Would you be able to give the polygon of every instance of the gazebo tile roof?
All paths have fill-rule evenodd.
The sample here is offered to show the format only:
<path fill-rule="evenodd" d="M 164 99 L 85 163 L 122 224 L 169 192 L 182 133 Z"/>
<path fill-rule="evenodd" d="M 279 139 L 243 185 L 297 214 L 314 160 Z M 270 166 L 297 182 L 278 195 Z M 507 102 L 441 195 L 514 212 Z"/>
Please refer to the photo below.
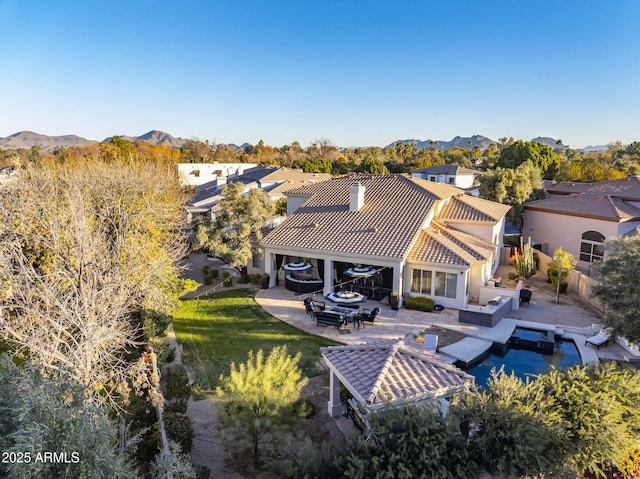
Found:
<path fill-rule="evenodd" d="M 474 380 L 473 376 L 439 359 L 438 355 L 421 347 L 413 337 L 391 341 L 378 340 L 367 344 L 320 348 L 325 360 L 349 383 L 347 387 L 353 388 L 368 404 L 382 404 L 388 401 L 414 400 L 445 395 L 460 389 Z"/>

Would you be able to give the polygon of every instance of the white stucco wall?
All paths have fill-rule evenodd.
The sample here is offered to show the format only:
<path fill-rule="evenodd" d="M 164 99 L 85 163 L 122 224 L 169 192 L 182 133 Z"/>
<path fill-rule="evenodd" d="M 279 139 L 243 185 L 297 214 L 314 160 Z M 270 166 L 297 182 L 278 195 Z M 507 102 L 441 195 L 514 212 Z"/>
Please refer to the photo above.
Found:
<path fill-rule="evenodd" d="M 178 163 L 177 168 L 180 181 L 183 186 L 197 186 L 217 180 L 219 178 L 216 172 L 220 172 L 222 177 L 226 180 L 226 178 L 243 174 L 245 170 L 258 166 L 257 164 L 245 163 Z"/>

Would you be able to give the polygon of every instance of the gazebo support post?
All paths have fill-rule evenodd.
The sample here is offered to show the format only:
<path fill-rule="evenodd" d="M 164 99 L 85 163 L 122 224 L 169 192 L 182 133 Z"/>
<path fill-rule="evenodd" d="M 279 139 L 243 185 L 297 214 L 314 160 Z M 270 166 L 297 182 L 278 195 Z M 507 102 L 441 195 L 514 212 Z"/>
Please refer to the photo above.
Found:
<path fill-rule="evenodd" d="M 336 374 L 331 369 L 330 378 L 329 398 L 328 405 L 328 412 L 331 417 L 339 417 L 342 413 L 342 405 L 340 399 L 340 381 Z"/>

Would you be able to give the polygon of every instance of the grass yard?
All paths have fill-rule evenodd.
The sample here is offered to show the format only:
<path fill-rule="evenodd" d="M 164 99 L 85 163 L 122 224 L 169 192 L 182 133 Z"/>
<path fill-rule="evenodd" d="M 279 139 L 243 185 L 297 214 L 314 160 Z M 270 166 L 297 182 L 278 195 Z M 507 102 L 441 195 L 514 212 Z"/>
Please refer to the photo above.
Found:
<path fill-rule="evenodd" d="M 215 294 L 206 298 L 182 300 L 180 308 L 174 315 L 173 324 L 177 339 L 182 346 L 182 359 L 186 366 L 195 372 L 194 392 L 201 394 L 214 393 L 220 375 L 229 375 L 231 362 L 239 363 L 246 362 L 250 350 L 256 352 L 261 349 L 268 355 L 272 348 L 279 345 L 287 345 L 289 354 L 293 355 L 298 352 L 302 354 L 300 365 L 305 375 L 310 377 L 319 373 L 316 363 L 321 357 L 319 347 L 340 344 L 327 339 L 307 334 L 275 318 L 264 311 L 253 299 L 253 291 L 245 289 L 234 289 Z"/>

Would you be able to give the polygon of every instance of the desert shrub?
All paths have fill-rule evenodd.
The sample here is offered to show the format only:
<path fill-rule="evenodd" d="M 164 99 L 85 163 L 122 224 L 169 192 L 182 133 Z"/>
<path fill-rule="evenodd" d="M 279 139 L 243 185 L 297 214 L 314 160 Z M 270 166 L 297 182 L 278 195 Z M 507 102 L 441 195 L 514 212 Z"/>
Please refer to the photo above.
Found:
<path fill-rule="evenodd" d="M 165 359 L 166 363 L 170 363 L 174 361 L 176 357 L 176 347 L 169 347 L 169 349 L 168 351 Z"/>
<path fill-rule="evenodd" d="M 156 355 L 157 360 L 159 367 L 175 359 L 175 348 L 171 348 L 167 342 L 162 338 L 154 337 L 149 340 L 149 344 L 153 349 Z M 172 355 L 174 359 L 168 359 Z"/>
<path fill-rule="evenodd" d="M 223 286 L 227 287 L 231 287 L 233 284 L 233 278 L 230 276 L 223 280 Z"/>
<path fill-rule="evenodd" d="M 203 266 L 202 270 L 205 275 L 209 274 L 210 270 L 210 266 L 208 265 L 204 265 L 206 266 Z"/>
<path fill-rule="evenodd" d="M 426 312 L 430 312 L 434 310 L 435 303 L 432 299 L 423 297 L 410 297 L 405 303 L 405 309 L 417 310 Z"/>
<path fill-rule="evenodd" d="M 292 404 L 291 407 L 292 414 L 296 417 L 301 419 L 305 419 L 309 418 L 315 414 L 315 407 L 312 401 L 308 399 L 299 399 Z"/>
<path fill-rule="evenodd" d="M 219 270 L 217 269 L 213 269 L 211 272 L 212 277 L 215 279 L 219 278 Z"/>
<path fill-rule="evenodd" d="M 181 364 L 173 364 L 167 367 L 167 382 L 166 386 L 167 394 L 167 399 L 180 398 L 188 398 L 191 394 L 191 390 L 186 368 Z"/>
<path fill-rule="evenodd" d="M 168 438 L 180 444 L 181 448 L 184 453 L 190 453 L 191 451 L 193 440 L 193 436 L 192 421 L 186 414 L 177 412 L 167 412 L 164 417 L 165 426 Z"/>
<path fill-rule="evenodd" d="M 205 285 L 211 285 L 213 282 L 213 278 L 211 274 L 205 274 L 203 279 Z"/>
<path fill-rule="evenodd" d="M 188 403 L 187 399 L 179 399 L 166 404 L 164 410 L 167 413 L 175 413 L 186 414 Z"/>
<path fill-rule="evenodd" d="M 225 280 L 229 278 L 230 277 L 230 273 L 228 271 L 224 271 L 226 272 L 223 272 L 223 276 L 222 276 Z"/>
<path fill-rule="evenodd" d="M 254 284 L 261 284 L 262 276 L 262 274 L 258 273 L 254 274 L 251 274 L 249 277 L 251 283 Z"/>
<path fill-rule="evenodd" d="M 166 335 L 167 329 L 172 320 L 171 316 L 152 310 L 146 310 L 146 309 L 141 312 L 141 318 L 143 323 L 143 327 L 146 338 L 163 337 Z"/>

